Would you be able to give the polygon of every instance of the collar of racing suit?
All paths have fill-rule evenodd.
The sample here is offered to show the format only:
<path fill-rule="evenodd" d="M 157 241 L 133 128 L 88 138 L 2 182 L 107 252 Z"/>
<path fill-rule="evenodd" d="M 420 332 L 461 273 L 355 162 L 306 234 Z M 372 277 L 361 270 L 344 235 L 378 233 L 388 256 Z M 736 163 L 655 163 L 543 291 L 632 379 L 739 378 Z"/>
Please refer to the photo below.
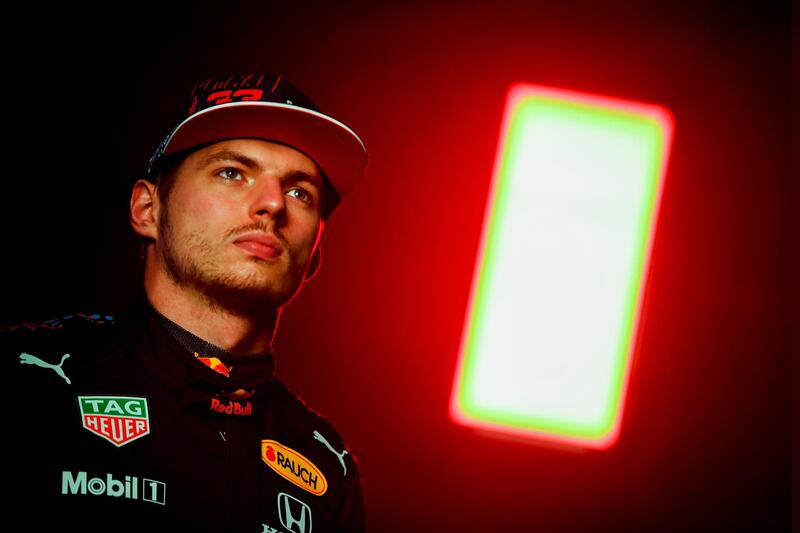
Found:
<path fill-rule="evenodd" d="M 271 351 L 255 354 L 234 354 L 216 346 L 218 353 L 225 353 L 225 362 L 231 370 L 229 377 L 213 370 L 197 359 L 191 349 L 199 345 L 196 340 L 212 345 L 193 335 L 195 341 L 179 340 L 164 323 L 165 318 L 150 303 L 142 287 L 131 300 L 121 319 L 135 356 L 139 358 L 139 363 L 152 374 L 153 378 L 177 396 L 182 397 L 185 409 L 202 414 L 210 413 L 249 415 L 260 409 L 268 398 L 269 385 L 275 374 L 275 358 Z"/>

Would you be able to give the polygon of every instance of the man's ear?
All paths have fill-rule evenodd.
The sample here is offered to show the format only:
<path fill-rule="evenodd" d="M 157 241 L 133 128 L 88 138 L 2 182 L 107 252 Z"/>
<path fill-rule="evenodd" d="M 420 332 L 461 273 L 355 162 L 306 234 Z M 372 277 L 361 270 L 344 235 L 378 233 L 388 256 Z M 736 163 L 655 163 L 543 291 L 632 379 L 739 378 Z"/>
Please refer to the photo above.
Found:
<path fill-rule="evenodd" d="M 129 215 L 131 225 L 134 231 L 142 237 L 149 238 L 156 240 L 157 236 L 157 212 L 158 207 L 155 189 L 155 185 L 144 179 L 139 179 L 133 186 L 130 202 L 130 211 Z"/>

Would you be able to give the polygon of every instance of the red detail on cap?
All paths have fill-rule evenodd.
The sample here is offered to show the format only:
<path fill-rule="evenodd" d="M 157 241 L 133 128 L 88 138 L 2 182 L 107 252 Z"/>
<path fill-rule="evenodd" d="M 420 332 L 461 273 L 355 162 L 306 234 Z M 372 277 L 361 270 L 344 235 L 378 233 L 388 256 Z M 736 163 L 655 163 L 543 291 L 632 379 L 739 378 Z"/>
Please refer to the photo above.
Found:
<path fill-rule="evenodd" d="M 257 74 L 253 73 L 252 73 L 242 76 L 241 75 L 241 79 L 240 84 L 243 86 L 249 85 L 252 78 Z"/>
<path fill-rule="evenodd" d="M 211 93 L 207 98 L 208 103 L 213 101 L 213 105 L 216 105 L 233 101 L 230 97 L 233 91 L 230 90 L 224 90 Z"/>
<path fill-rule="evenodd" d="M 263 95 L 263 89 L 239 89 L 233 93 L 233 97 L 243 101 L 250 100 L 260 100 Z"/>
<path fill-rule="evenodd" d="M 212 105 L 217 105 L 230 102 L 237 101 L 261 100 L 263 93 L 263 89 L 238 89 L 234 91 L 226 90 L 213 92 L 207 97 L 207 101 L 212 103 Z"/>
<path fill-rule="evenodd" d="M 275 451 L 274 450 L 271 446 L 267 446 L 266 455 L 267 459 L 271 462 L 274 462 L 276 459 Z"/>

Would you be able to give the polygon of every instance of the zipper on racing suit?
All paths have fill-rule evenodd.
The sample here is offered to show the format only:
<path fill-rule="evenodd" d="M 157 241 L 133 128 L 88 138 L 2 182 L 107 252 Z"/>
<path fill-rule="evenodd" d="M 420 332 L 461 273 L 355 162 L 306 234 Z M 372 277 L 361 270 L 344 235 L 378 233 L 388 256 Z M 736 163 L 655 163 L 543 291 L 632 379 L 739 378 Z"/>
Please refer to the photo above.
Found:
<path fill-rule="evenodd" d="M 232 469 L 233 454 L 232 437 L 233 439 L 231 416 L 225 416 L 225 428 L 221 433 L 222 438 L 225 449 L 225 456 L 223 468 L 222 500 L 223 504 L 221 507 L 220 526 L 224 528 L 228 523 L 228 519 L 230 515 L 231 494 L 230 485 L 230 476 Z"/>

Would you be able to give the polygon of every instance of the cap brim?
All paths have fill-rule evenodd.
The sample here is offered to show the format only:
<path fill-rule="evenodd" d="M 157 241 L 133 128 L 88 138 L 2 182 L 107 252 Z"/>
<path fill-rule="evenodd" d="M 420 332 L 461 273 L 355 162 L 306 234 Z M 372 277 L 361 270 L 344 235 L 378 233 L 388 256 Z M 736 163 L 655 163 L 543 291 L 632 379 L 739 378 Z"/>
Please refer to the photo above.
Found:
<path fill-rule="evenodd" d="M 351 193 L 365 172 L 367 164 L 367 152 L 364 143 L 348 126 L 322 113 L 289 104 L 253 101 L 249 102 L 235 102 L 217 105 L 192 115 L 176 127 L 162 151 L 166 155 L 199 145 L 235 138 L 257 138 L 274 141 L 289 145 L 308 155 L 326 174 L 342 198 Z"/>

